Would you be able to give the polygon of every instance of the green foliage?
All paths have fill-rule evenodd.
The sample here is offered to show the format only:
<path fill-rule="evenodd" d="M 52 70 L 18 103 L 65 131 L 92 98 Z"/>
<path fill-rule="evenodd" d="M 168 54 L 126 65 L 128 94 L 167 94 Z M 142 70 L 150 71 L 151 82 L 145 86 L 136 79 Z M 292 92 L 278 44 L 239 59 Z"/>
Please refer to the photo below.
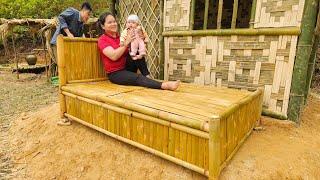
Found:
<path fill-rule="evenodd" d="M 9 19 L 14 18 L 19 18 L 17 19 L 26 18 L 51 18 L 56 16 L 64 10 L 69 7 L 73 7 L 79 10 L 81 5 L 84 1 L 74 0 L 0 0 L 0 17 Z M 108 11 L 112 4 L 112 0 L 87 0 L 93 7 L 93 14 L 96 18 L 99 14 L 103 12 Z"/>

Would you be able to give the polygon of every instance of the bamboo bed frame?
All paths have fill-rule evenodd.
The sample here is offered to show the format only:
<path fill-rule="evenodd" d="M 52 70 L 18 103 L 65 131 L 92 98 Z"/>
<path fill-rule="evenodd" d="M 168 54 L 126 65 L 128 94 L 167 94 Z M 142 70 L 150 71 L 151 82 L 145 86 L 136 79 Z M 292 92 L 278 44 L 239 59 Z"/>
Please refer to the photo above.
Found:
<path fill-rule="evenodd" d="M 60 36 L 57 43 L 60 86 L 60 98 L 61 118 L 68 118 L 101 132 L 111 137 L 139 148 L 202 174 L 212 179 L 216 178 L 251 132 L 256 122 L 260 118 L 262 109 L 262 90 L 258 89 L 254 92 L 208 86 L 202 86 L 183 83 L 176 92 L 156 90 L 140 87 L 114 85 L 108 81 L 98 54 L 97 45 L 97 39 L 72 38 L 72 39 Z"/>

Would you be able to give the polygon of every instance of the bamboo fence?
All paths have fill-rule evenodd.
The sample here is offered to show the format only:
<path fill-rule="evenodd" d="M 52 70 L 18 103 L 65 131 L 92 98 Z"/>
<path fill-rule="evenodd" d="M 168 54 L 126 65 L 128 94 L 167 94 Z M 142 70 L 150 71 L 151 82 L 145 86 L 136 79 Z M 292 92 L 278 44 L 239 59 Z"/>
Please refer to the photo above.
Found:
<path fill-rule="evenodd" d="M 149 40 L 147 44 L 147 52 L 146 59 L 148 66 L 150 72 L 152 76 L 156 78 L 163 77 L 163 51 L 162 53 L 163 48 L 161 48 L 163 45 L 163 37 L 161 36 L 163 28 L 163 1 L 153 0 L 132 0 L 128 1 L 119 0 L 117 3 L 117 9 L 120 29 L 124 29 L 125 27 L 127 18 L 130 14 L 134 14 L 138 15 L 142 25 L 148 34 Z"/>

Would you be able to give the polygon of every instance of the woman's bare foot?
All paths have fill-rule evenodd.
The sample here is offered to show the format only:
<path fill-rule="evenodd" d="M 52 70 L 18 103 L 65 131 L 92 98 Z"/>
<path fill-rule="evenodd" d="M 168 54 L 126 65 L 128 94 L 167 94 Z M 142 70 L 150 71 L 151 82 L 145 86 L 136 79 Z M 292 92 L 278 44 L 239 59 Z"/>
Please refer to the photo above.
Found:
<path fill-rule="evenodd" d="M 180 80 L 176 80 L 178 81 L 170 81 L 162 83 L 161 88 L 165 90 L 169 90 L 174 91 L 178 88 L 180 84 Z"/>

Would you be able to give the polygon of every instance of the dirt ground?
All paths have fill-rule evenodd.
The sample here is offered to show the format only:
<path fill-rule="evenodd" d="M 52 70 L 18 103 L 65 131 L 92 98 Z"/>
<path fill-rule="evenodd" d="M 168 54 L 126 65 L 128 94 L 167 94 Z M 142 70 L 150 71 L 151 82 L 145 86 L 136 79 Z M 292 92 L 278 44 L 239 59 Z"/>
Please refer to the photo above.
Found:
<path fill-rule="evenodd" d="M 29 112 L 35 112 L 39 107 L 48 106 L 48 104 L 57 103 L 57 95 L 58 89 L 50 85 L 44 75 L 25 74 L 21 74 L 18 80 L 16 74 L 12 74 L 11 72 L 0 71 L 0 180 L 3 177 L 8 177 L 9 174 L 12 174 L 12 167 L 13 165 L 11 159 L 9 146 L 11 142 L 8 138 L 8 131 L 10 127 L 11 122 L 16 118 L 22 113 Z"/>
<path fill-rule="evenodd" d="M 6 178 L 21 179 L 207 179 L 201 175 L 145 152 L 134 147 L 120 142 L 75 122 L 71 126 L 63 127 L 57 126 L 56 122 L 59 118 L 59 106 L 55 98 L 47 101 L 50 105 L 25 113 L 16 112 L 21 115 L 11 119 L 7 131 L 7 147 L 11 150 L 6 153 L 10 161 L 10 174 Z M 280 121 L 265 117 L 262 118 L 262 126 L 264 130 L 254 131 L 221 174 L 221 179 L 318 179 L 320 175 L 320 96 L 311 96 L 302 116 L 302 124 L 298 127 L 289 121 Z M 42 102 L 47 98 L 41 96 Z M 57 93 L 55 88 L 52 93 Z"/>

